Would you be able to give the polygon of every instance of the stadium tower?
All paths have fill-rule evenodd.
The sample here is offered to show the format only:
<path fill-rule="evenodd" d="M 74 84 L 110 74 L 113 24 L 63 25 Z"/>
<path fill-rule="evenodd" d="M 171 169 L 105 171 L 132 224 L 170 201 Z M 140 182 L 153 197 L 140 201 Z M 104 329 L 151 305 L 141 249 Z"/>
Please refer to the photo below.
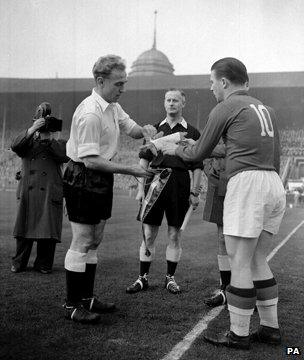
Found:
<path fill-rule="evenodd" d="M 172 64 L 164 53 L 156 49 L 156 22 L 157 12 L 155 9 L 154 16 L 154 33 L 153 44 L 151 49 L 146 51 L 139 55 L 139 57 L 132 63 L 130 74 L 129 72 L 129 77 L 145 76 L 166 75 L 174 75 L 174 69 Z"/>

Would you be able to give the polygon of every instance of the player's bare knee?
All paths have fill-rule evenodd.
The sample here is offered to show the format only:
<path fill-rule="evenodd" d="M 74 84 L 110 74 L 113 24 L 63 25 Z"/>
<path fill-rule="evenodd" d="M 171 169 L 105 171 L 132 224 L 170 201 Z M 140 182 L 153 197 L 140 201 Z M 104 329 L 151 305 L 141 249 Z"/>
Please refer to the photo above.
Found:
<path fill-rule="evenodd" d="M 93 227 L 92 225 L 88 225 L 75 223 L 71 223 L 72 231 L 72 240 L 70 248 L 72 250 L 77 251 L 82 253 L 87 252 L 90 248 L 93 243 L 94 245 L 94 238 Z"/>
<path fill-rule="evenodd" d="M 168 227 L 168 234 L 169 244 L 173 247 L 179 248 L 180 247 L 181 237 L 181 233 L 180 229 L 173 227 Z"/>
<path fill-rule="evenodd" d="M 149 248 L 151 248 L 155 246 L 155 237 L 153 237 L 149 236 L 151 237 L 146 237 L 146 246 Z"/>
<path fill-rule="evenodd" d="M 144 230 L 145 240 L 148 246 L 153 246 L 155 242 L 155 240 L 157 236 L 159 227 L 158 226 L 154 226 L 146 224 L 144 224 Z"/>

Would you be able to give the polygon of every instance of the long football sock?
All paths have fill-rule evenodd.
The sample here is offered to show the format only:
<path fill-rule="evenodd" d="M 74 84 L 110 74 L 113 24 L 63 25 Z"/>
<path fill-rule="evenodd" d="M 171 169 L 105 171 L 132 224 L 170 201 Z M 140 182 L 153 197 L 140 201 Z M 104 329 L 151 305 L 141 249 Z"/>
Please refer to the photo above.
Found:
<path fill-rule="evenodd" d="M 221 290 L 225 290 L 226 288 L 230 283 L 231 277 L 231 273 L 229 260 L 228 255 L 218 255 L 218 263 L 220 274 L 220 286 Z"/>
<path fill-rule="evenodd" d="M 237 336 L 248 336 L 249 334 L 250 318 L 253 313 L 256 301 L 256 288 L 246 288 L 248 289 L 233 287 L 235 286 L 228 285 L 226 289 L 226 293 L 229 313 L 230 313 L 230 330 L 234 332 Z"/>
<path fill-rule="evenodd" d="M 86 253 L 82 253 L 75 251 L 69 249 L 67 253 L 65 258 L 66 280 L 66 289 L 67 295 L 66 300 L 68 304 L 76 305 L 81 301 L 83 292 L 85 271 L 86 263 Z"/>
<path fill-rule="evenodd" d="M 139 250 L 140 264 L 140 276 L 144 276 L 144 275 L 149 273 L 150 266 L 155 256 L 155 247 L 149 248 L 150 254 L 148 257 L 146 254 L 146 246 L 144 242 L 142 242 L 142 243 Z"/>
<path fill-rule="evenodd" d="M 144 261 L 140 261 L 140 276 L 144 276 L 146 273 L 146 276 L 149 272 L 150 267 L 151 263 L 152 262 Z"/>
<path fill-rule="evenodd" d="M 167 260 L 167 275 L 170 276 L 174 276 L 176 269 L 178 263 L 176 262 L 174 262 Z"/>
<path fill-rule="evenodd" d="M 180 248 L 173 248 L 168 245 L 166 249 L 167 270 L 167 275 L 172 276 L 175 274 L 176 269 L 177 265 L 180 260 L 182 252 L 182 249 Z"/>
<path fill-rule="evenodd" d="M 266 326 L 274 328 L 279 328 L 277 311 L 278 295 L 278 287 L 275 279 L 271 278 L 266 280 L 254 281 L 254 285 L 257 291 L 257 301 L 256 303 L 260 319 L 260 324 Z"/>
<path fill-rule="evenodd" d="M 85 276 L 83 294 L 83 299 L 92 298 L 94 293 L 94 289 L 95 277 L 98 259 L 97 256 L 97 250 L 89 250 L 87 254 L 86 263 Z"/>

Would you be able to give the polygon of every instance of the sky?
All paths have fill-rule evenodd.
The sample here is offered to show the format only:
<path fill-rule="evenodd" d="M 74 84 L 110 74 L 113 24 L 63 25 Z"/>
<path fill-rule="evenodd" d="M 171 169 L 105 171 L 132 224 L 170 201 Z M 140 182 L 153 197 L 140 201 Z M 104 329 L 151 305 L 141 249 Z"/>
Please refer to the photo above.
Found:
<path fill-rule="evenodd" d="M 175 69 L 175 75 L 196 74 L 209 74 L 211 65 L 220 58 L 228 56 L 236 57 L 245 63 L 249 73 L 260 72 L 304 71 L 304 0 L 298 0 L 0 0 L 0 77 L 31 78 L 88 78 L 92 76 L 91 69 L 98 57 L 107 54 L 117 54 L 126 60 L 128 72 L 132 64 L 141 53 L 151 48 L 153 43 L 154 19 L 154 11 L 157 10 L 157 49 L 166 54 Z"/>

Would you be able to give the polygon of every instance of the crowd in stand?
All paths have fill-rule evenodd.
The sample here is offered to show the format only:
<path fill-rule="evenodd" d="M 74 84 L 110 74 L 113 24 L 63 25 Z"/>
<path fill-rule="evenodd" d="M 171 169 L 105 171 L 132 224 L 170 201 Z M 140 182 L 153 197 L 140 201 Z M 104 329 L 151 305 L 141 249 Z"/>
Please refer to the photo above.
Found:
<path fill-rule="evenodd" d="M 285 129 L 280 131 L 280 136 L 282 148 L 281 171 L 283 168 L 288 156 L 304 156 L 304 130 L 302 129 L 297 130 L 293 129 Z M 15 178 L 16 173 L 20 170 L 20 159 L 10 150 L 0 151 L 0 188 L 10 187 L 11 188 L 17 186 L 17 181 Z M 142 144 L 142 140 L 131 140 L 126 136 L 122 135 L 118 154 L 116 156 L 116 161 L 127 164 L 131 164 L 138 161 L 138 154 L 139 148 Z M 137 186 L 137 182 L 135 178 L 127 175 L 117 174 L 115 177 L 115 187 L 117 188 L 126 190 L 134 188 Z M 7 144 L 5 144 L 4 149 L 9 149 L 10 139 L 7 139 Z M 203 182 L 203 193 L 207 185 L 205 179 Z M 67 134 L 63 133 L 65 139 Z"/>
<path fill-rule="evenodd" d="M 285 129 L 280 131 L 280 137 L 283 155 L 288 156 L 304 156 L 304 130 L 302 129 Z"/>

